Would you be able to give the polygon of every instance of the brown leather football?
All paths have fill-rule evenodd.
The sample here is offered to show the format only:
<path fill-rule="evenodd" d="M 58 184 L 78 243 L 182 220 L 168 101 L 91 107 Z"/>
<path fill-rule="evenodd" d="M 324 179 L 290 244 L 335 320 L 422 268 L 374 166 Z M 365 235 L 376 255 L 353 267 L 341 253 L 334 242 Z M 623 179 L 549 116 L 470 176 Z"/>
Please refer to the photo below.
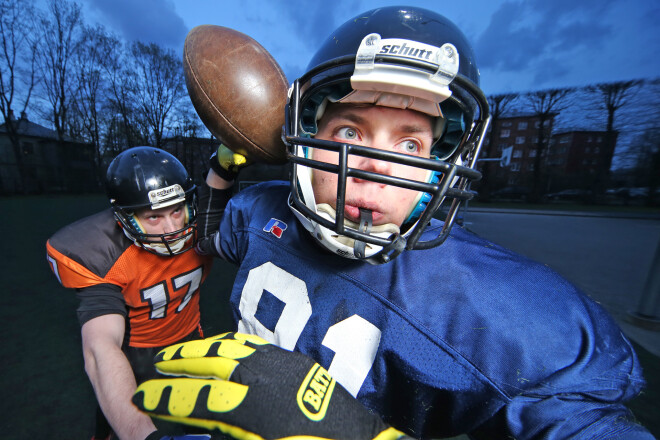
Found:
<path fill-rule="evenodd" d="M 286 148 L 281 139 L 288 85 L 286 78 L 276 61 L 257 41 L 239 31 L 216 25 L 200 25 L 190 31 L 185 39 L 183 61 L 185 79 L 189 95 L 199 117 L 213 135 L 234 151 L 244 155 L 256 162 L 279 164 L 286 162 Z"/>

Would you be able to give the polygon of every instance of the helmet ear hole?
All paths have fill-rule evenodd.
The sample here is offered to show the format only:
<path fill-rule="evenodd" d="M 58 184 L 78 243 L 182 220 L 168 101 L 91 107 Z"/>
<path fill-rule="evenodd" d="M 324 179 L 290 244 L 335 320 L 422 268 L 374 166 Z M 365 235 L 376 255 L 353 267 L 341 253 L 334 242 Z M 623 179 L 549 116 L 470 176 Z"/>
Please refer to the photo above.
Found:
<path fill-rule="evenodd" d="M 441 160 L 447 160 L 457 149 L 465 132 L 466 126 L 464 118 L 464 114 L 453 102 L 444 102 L 441 104 L 445 118 L 445 123 L 443 132 L 432 148 L 432 154 Z"/>

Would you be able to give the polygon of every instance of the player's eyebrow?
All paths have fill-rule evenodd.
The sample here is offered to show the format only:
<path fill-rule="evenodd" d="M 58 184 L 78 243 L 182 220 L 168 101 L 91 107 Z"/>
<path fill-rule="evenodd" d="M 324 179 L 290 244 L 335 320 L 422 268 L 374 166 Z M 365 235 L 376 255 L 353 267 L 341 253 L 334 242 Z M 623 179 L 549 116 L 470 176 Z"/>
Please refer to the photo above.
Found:
<path fill-rule="evenodd" d="M 363 124 L 366 122 L 366 118 L 364 118 L 358 114 L 354 113 L 349 110 L 344 110 L 340 112 L 335 112 L 329 115 L 329 121 L 338 120 L 345 120 L 351 122 L 355 124 Z"/>
<path fill-rule="evenodd" d="M 397 129 L 403 132 L 412 134 L 419 133 L 428 133 L 429 131 L 429 127 L 427 126 L 423 126 L 415 124 L 405 124 L 407 125 L 402 125 L 396 126 Z"/>
<path fill-rule="evenodd" d="M 356 113 L 354 113 L 350 110 L 343 110 L 345 111 L 334 113 L 329 116 L 329 121 L 335 120 L 346 120 L 353 123 L 357 125 L 363 124 L 367 122 L 367 119 L 363 117 Z M 425 133 L 429 132 L 429 127 L 425 125 L 413 124 L 408 124 L 398 125 L 394 124 L 391 126 L 401 132 L 412 134 L 419 133 Z"/>

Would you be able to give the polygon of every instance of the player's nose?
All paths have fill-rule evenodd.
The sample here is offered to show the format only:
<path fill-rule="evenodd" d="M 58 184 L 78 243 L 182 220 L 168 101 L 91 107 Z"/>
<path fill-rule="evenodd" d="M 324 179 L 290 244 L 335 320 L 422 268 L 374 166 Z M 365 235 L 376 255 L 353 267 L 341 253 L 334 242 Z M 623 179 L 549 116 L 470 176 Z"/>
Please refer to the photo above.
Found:
<path fill-rule="evenodd" d="M 177 220 L 172 216 L 165 216 L 162 223 L 163 229 L 163 233 L 168 234 L 166 233 L 171 233 L 179 229 L 177 222 Z"/>
<path fill-rule="evenodd" d="M 367 157 L 359 157 L 356 162 L 355 167 L 361 170 L 390 176 L 392 172 L 392 163 L 386 160 L 379 159 Z"/>

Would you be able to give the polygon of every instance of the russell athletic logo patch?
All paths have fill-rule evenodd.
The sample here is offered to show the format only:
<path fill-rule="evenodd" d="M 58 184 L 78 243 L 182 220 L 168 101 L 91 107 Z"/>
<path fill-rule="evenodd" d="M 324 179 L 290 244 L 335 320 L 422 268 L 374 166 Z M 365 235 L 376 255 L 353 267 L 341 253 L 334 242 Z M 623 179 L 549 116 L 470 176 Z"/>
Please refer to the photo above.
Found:
<path fill-rule="evenodd" d="M 336 382 L 323 367 L 316 363 L 310 370 L 300 387 L 297 394 L 297 402 L 299 407 L 305 416 L 314 421 L 320 421 L 325 417 Z"/>
<path fill-rule="evenodd" d="M 287 228 L 287 224 L 280 220 L 273 218 L 271 218 L 267 224 L 263 229 L 263 231 L 272 233 L 274 235 L 278 238 L 281 238 L 282 234 Z"/>

